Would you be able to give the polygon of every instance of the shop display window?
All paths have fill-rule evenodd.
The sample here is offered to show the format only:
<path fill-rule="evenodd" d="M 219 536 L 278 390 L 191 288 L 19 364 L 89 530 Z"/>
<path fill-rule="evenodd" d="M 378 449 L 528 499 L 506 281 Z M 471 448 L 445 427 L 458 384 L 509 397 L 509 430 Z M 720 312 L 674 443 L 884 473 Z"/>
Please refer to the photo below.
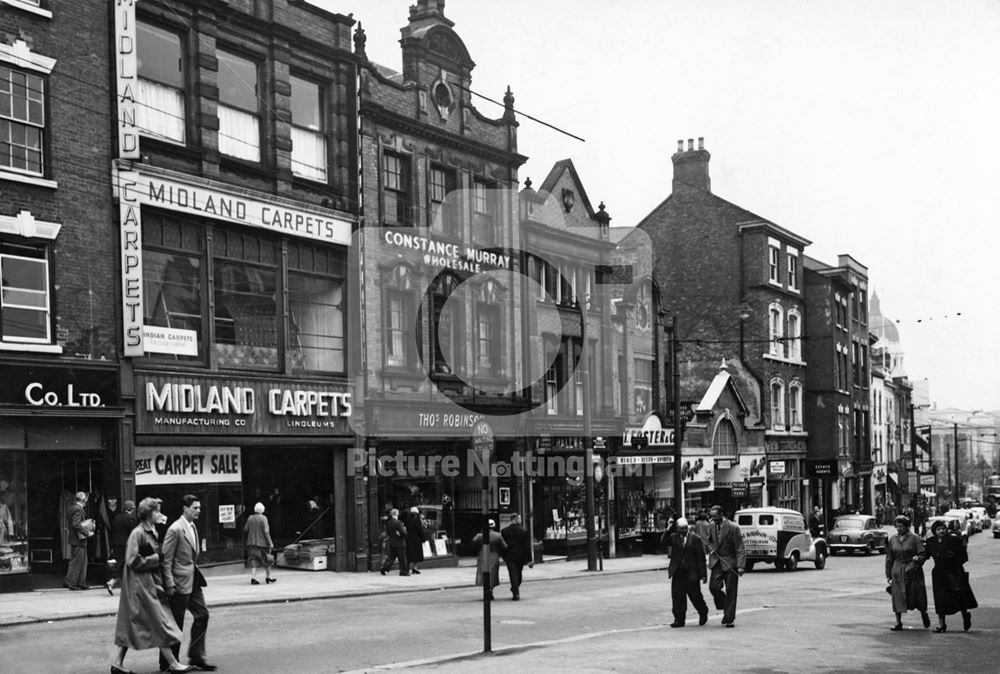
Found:
<path fill-rule="evenodd" d="M 167 523 L 160 528 L 161 536 L 167 528 L 183 514 L 182 497 L 188 493 L 198 497 L 201 504 L 201 515 L 195 522 L 203 547 L 198 561 L 203 564 L 243 560 L 243 526 L 249 514 L 243 504 L 242 485 L 235 483 L 205 484 L 172 484 L 141 486 L 136 490 L 137 502 L 143 498 L 152 497 L 162 499 L 161 511 L 167 518 Z"/>
<path fill-rule="evenodd" d="M 0 574 L 26 573 L 29 569 L 28 558 L 27 502 L 26 485 L 26 452 L 0 452 Z"/>

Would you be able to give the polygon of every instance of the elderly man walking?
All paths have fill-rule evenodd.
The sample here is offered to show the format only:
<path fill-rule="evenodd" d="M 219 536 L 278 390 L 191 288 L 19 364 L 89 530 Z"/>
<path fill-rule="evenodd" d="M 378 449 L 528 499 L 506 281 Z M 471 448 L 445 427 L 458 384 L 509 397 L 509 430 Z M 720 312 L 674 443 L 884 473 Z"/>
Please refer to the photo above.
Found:
<path fill-rule="evenodd" d="M 723 611 L 722 626 L 730 628 L 734 627 L 739 578 L 745 571 L 745 554 L 742 536 L 739 527 L 724 517 L 722 507 L 715 504 L 710 510 L 711 523 L 709 541 L 709 566 L 711 570 L 709 589 L 713 597 L 716 609 Z"/>
<path fill-rule="evenodd" d="M 84 492 L 76 492 L 75 501 L 67 513 L 67 525 L 69 542 L 71 553 L 70 560 L 64 580 L 64 587 L 74 591 L 87 589 L 86 575 L 87 567 L 87 540 L 93 533 L 93 522 L 86 517 L 85 506 L 89 495 Z"/>

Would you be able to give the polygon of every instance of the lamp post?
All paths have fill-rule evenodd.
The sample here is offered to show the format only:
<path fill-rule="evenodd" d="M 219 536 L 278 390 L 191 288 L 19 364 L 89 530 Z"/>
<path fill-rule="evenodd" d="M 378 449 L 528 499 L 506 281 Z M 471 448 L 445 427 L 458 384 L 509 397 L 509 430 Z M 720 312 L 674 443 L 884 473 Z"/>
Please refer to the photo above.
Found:
<path fill-rule="evenodd" d="M 598 571 L 598 554 L 594 520 L 595 508 L 595 489 L 593 451 L 591 395 L 591 388 L 589 361 L 587 350 L 586 309 L 588 297 L 580 306 L 581 363 L 580 372 L 584 394 L 583 399 L 583 434 L 585 471 L 584 475 L 585 483 L 585 511 L 586 523 L 588 571 Z"/>
<path fill-rule="evenodd" d="M 670 337 L 669 346 L 669 356 L 672 386 L 671 391 L 673 426 L 673 486 L 678 516 L 684 516 L 684 510 L 683 485 L 681 471 L 682 443 L 680 421 L 680 375 L 677 360 L 677 316 L 673 313 L 668 331 Z"/>

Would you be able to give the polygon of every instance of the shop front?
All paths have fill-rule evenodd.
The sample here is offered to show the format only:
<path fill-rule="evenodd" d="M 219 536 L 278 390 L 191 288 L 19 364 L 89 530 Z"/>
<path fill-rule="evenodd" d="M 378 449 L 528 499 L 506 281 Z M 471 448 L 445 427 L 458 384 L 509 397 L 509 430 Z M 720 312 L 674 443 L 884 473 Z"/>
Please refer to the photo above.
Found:
<path fill-rule="evenodd" d="M 87 539 L 89 570 L 95 582 L 103 581 L 103 566 L 109 555 L 109 529 L 114 507 L 120 505 L 117 489 L 117 426 L 123 414 L 117 390 L 117 367 L 109 364 L 55 365 L 48 363 L 29 364 L 0 362 L 3 376 L 0 380 L 0 591 L 60 585 L 70 553 L 70 538 L 76 534 L 68 528 L 67 514 L 77 492 L 87 492 L 86 515 L 98 524 L 94 535 Z"/>
<path fill-rule="evenodd" d="M 809 490 L 808 480 L 802 480 L 805 474 L 804 465 L 806 458 L 806 434 L 802 433 L 793 436 L 785 435 L 767 436 L 765 443 L 766 456 L 769 462 L 767 493 L 767 505 L 795 510 L 806 515 L 811 508 L 811 501 L 815 500 Z M 783 472 L 774 472 L 775 468 Z"/>
<path fill-rule="evenodd" d="M 351 412 L 351 394 L 343 384 L 303 380 L 136 371 L 136 431 L 133 468 L 136 498 L 153 497 L 164 499 L 164 511 L 171 520 L 181 514 L 181 499 L 186 493 L 200 497 L 203 512 L 198 525 L 202 541 L 202 560 L 208 564 L 243 560 L 243 525 L 257 502 L 264 504 L 275 546 L 321 539 L 329 554 L 329 570 L 344 570 L 352 566 L 348 543 L 354 484 L 348 479 L 354 441 L 347 420 Z"/>
<path fill-rule="evenodd" d="M 617 467 L 615 474 L 616 532 L 616 556 L 658 553 L 663 549 L 662 540 L 670 518 L 678 516 L 680 509 L 674 486 L 674 433 L 672 428 L 664 428 L 658 416 L 654 414 L 649 416 L 641 428 L 627 428 L 622 435 L 622 447 L 613 460 Z"/>
<path fill-rule="evenodd" d="M 768 480 L 767 461 L 764 454 L 741 453 L 736 459 L 715 459 L 715 485 L 714 504 L 721 505 L 728 515 L 744 508 L 763 506 L 762 498 L 767 489 Z"/>

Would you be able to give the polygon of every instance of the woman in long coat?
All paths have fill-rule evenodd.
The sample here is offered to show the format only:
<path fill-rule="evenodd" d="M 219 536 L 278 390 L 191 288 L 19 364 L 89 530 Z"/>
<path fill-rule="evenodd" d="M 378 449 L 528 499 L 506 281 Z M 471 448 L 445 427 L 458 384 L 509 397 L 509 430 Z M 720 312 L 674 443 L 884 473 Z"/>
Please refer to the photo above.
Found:
<path fill-rule="evenodd" d="M 410 508 L 409 514 L 405 524 L 407 533 L 406 536 L 406 556 L 409 566 L 410 572 L 419 575 L 420 571 L 417 569 L 417 565 L 424 560 L 423 551 L 423 544 L 426 540 L 426 536 L 418 508 L 415 506 Z"/>
<path fill-rule="evenodd" d="M 160 548 L 154 523 L 160 511 L 160 500 L 146 497 L 138 506 L 138 524 L 129 535 L 124 556 L 121 591 L 114 642 L 118 647 L 117 658 L 111 668 L 112 674 L 124 674 L 123 661 L 129 648 L 139 650 L 158 648 L 162 658 L 168 662 L 170 672 L 186 672 L 194 669 L 192 665 L 182 666 L 172 652 L 170 646 L 180 643 L 182 634 L 168 606 L 162 576 Z"/>
<path fill-rule="evenodd" d="M 270 535 L 268 518 L 264 515 L 265 507 L 262 502 L 257 502 L 254 507 L 254 514 L 249 516 L 244 526 L 244 532 L 246 536 L 247 564 L 251 570 L 251 584 L 260 585 L 256 578 L 256 571 L 259 566 L 264 566 L 266 577 L 266 583 L 270 584 L 277 581 L 271 575 L 272 562 L 268 555 L 274 547 L 272 539 Z"/>
<path fill-rule="evenodd" d="M 902 631 L 901 614 L 914 609 L 920 611 L 924 628 L 930 627 L 930 618 L 927 612 L 927 597 L 922 565 L 926 558 L 925 550 L 921 539 L 910 531 L 910 521 L 908 517 L 900 515 L 893 520 L 898 533 L 889 539 L 886 549 L 885 570 L 887 580 L 890 584 L 893 610 L 897 620 L 891 631 Z"/>
<path fill-rule="evenodd" d="M 477 587 L 483 585 L 483 574 L 486 569 L 490 574 L 490 590 L 489 597 L 493 600 L 493 589 L 499 585 L 500 557 L 507 550 L 507 546 L 501 535 L 495 530 L 496 526 L 495 521 L 490 518 L 489 523 L 488 553 L 484 556 L 481 551 L 483 540 L 481 532 L 475 535 L 471 542 L 480 550 L 475 583 Z"/>
<path fill-rule="evenodd" d="M 927 554 L 934 559 L 935 563 L 932 573 L 932 581 L 935 609 L 940 625 L 933 630 L 938 633 L 947 631 L 946 616 L 961 612 L 965 632 L 971 628 L 971 616 L 968 610 L 977 608 L 978 604 L 968 583 L 968 578 L 963 565 L 968 559 L 967 551 L 960 538 L 948 532 L 945 522 L 937 520 L 932 527 L 933 537 L 927 541 L 926 548 Z"/>

